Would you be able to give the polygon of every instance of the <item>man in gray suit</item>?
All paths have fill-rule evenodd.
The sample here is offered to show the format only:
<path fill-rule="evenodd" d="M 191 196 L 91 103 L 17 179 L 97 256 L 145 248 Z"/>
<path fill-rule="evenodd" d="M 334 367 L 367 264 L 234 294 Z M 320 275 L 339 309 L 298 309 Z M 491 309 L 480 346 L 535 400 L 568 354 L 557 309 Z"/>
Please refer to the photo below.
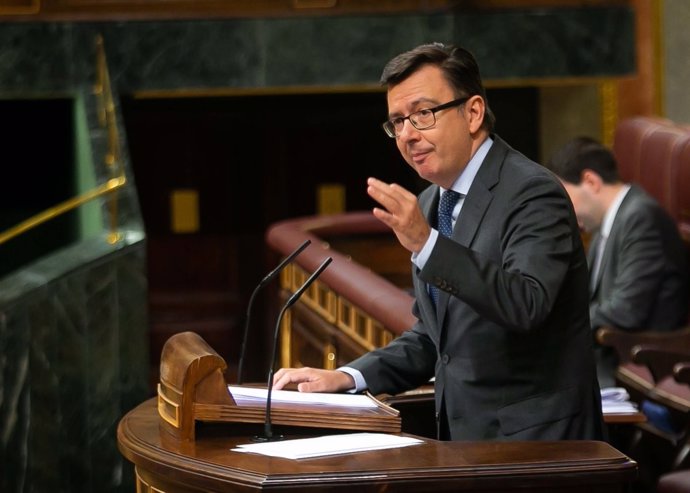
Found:
<path fill-rule="evenodd" d="M 619 177 L 615 159 L 611 151 L 596 140 L 586 137 L 577 137 L 555 152 L 548 165 L 561 179 L 572 201 L 582 230 L 593 234 L 588 252 L 588 262 L 590 266 L 590 316 L 593 330 L 605 325 L 631 331 L 648 330 L 673 330 L 687 323 L 688 271 L 686 252 L 674 221 L 656 201 L 639 187 L 622 182 Z M 596 352 L 599 381 L 602 387 L 615 386 L 615 371 L 618 363 L 614 348 L 597 346 Z"/>
<path fill-rule="evenodd" d="M 422 385 L 434 376 L 438 438 L 458 440 L 530 440 L 601 439 L 603 434 L 600 394 L 596 379 L 589 324 L 587 290 L 588 270 L 575 215 L 565 191 L 553 174 L 517 152 L 492 132 L 493 120 L 474 56 L 462 48 L 433 44 L 420 46 L 389 61 L 381 78 L 387 89 L 389 117 L 383 128 L 395 140 L 404 159 L 421 177 L 433 183 L 418 197 L 400 186 L 369 178 L 368 194 L 380 204 L 372 213 L 392 229 L 403 246 L 411 252 L 417 324 L 384 348 L 374 350 L 343 368 L 331 371 L 308 368 L 282 369 L 275 374 L 275 389 L 296 382 L 300 391 L 368 391 L 393 394 Z"/>

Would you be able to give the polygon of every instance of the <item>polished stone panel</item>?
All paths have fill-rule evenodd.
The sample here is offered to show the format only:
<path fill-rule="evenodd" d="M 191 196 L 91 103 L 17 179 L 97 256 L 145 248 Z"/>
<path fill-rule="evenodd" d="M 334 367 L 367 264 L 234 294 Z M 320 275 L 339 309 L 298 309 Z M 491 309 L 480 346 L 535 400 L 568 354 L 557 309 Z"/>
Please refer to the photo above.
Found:
<path fill-rule="evenodd" d="M 0 28 L 0 91 L 9 93 L 18 92 L 25 96 L 35 92 L 47 91 L 56 92 L 69 91 L 74 84 L 72 69 L 73 65 L 69 62 L 71 55 L 70 33 L 74 27 L 67 24 L 1 23 Z"/>
<path fill-rule="evenodd" d="M 485 79 L 587 77 L 632 74 L 635 70 L 634 16 L 632 12 L 624 8 L 595 8 L 510 11 L 494 15 L 484 15 L 476 14 L 456 17 L 455 39 L 473 51 L 478 60 Z"/>
<path fill-rule="evenodd" d="M 0 281 L 0 345 L 2 349 L 0 368 L 2 395 L 0 399 L 0 427 L 2 434 L 0 453 L 0 488 L 3 492 L 46 491 L 62 492 L 127 491 L 132 489 L 132 475 L 117 449 L 114 437 L 117 424 L 122 415 L 148 396 L 148 337 L 145 305 L 146 285 L 144 262 L 144 242 L 140 240 L 111 247 L 102 239 L 94 239 L 64 250 Z M 90 261 L 84 261 L 84 250 L 94 253 Z"/>
<path fill-rule="evenodd" d="M 578 9 L 522 10 L 450 13 L 425 15 L 323 17 L 295 17 L 291 18 L 125 23 L 83 27 L 103 31 L 114 76 L 121 91 L 185 88 L 248 88 L 265 87 L 377 85 L 382 66 L 394 55 L 422 43 L 436 41 L 463 45 L 476 54 L 486 80 L 547 77 L 566 78 L 626 75 L 634 72 L 634 15 L 629 9 L 621 7 L 593 8 Z"/>
<path fill-rule="evenodd" d="M 486 80 L 550 77 L 560 78 L 627 75 L 635 71 L 634 15 L 630 8 L 622 7 L 599 7 L 462 11 L 429 14 L 311 17 L 209 20 L 35 24 L 0 24 L 0 92 L 20 89 L 33 91 L 69 89 L 92 70 L 93 46 L 97 34 L 103 36 L 112 76 L 120 92 L 155 90 L 308 86 L 376 85 L 383 65 L 391 57 L 418 44 L 435 41 L 460 44 L 475 52 Z"/>

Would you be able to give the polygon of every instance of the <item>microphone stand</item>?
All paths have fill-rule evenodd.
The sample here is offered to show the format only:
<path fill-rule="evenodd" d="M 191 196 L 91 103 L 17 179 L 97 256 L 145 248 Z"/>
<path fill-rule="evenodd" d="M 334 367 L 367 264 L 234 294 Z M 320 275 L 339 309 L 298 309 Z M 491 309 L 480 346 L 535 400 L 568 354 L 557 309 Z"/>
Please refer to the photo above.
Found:
<path fill-rule="evenodd" d="M 278 338 L 281 324 L 284 313 L 297 301 L 306 290 L 331 262 L 332 258 L 328 257 L 307 280 L 300 288 L 291 295 L 280 311 L 274 330 L 273 347 L 267 385 L 267 392 L 264 429 L 264 434 L 253 438 L 257 441 L 275 441 L 284 439 L 282 435 L 274 435 L 271 420 L 271 400 L 275 366 L 277 355 Z"/>
<path fill-rule="evenodd" d="M 281 261 L 279 265 L 266 275 L 255 288 L 250 297 L 247 307 L 241 347 L 238 368 L 237 384 L 240 385 L 243 383 L 243 377 L 244 359 L 246 351 L 246 345 L 248 337 L 248 332 L 251 312 L 256 295 L 259 291 L 282 271 L 284 267 L 288 264 L 310 244 L 311 240 L 307 239 L 296 249 L 289 255 Z"/>

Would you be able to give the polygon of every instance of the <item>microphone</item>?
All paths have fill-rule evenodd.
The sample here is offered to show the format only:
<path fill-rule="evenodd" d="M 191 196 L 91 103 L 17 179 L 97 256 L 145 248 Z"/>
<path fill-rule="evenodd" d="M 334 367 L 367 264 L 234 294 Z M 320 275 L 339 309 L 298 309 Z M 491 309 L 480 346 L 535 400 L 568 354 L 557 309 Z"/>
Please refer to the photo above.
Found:
<path fill-rule="evenodd" d="M 296 249 L 284 259 L 270 272 L 262 279 L 251 294 L 247 308 L 246 315 L 239 360 L 238 367 L 237 385 L 242 384 L 243 380 L 243 375 L 244 359 L 246 351 L 246 347 L 251 310 L 256 296 L 259 291 L 282 271 L 284 267 L 294 260 L 311 242 L 308 238 Z"/>
<path fill-rule="evenodd" d="M 332 258 L 328 257 L 322 263 L 311 275 L 290 297 L 283 306 L 280 312 L 275 326 L 272 356 L 270 362 L 270 366 L 267 385 L 267 392 L 264 429 L 264 435 L 254 437 L 258 441 L 272 441 L 284 439 L 282 435 L 273 435 L 271 419 L 271 401 L 274 372 L 277 354 L 278 337 L 283 316 L 287 309 L 293 305 L 331 262 Z"/>

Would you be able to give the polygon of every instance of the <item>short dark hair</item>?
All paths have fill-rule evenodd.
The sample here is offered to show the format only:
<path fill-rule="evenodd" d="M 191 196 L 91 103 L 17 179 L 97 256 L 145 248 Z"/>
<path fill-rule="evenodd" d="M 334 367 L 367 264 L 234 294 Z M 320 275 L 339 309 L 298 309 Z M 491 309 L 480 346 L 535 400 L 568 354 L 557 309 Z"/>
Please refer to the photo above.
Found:
<path fill-rule="evenodd" d="M 582 136 L 573 139 L 557 150 L 548 162 L 547 167 L 567 183 L 578 184 L 582 181 L 582 174 L 584 170 L 591 170 L 598 174 L 604 182 L 609 184 L 620 181 L 616 160 L 612 152 L 597 140 L 589 137 Z"/>
<path fill-rule="evenodd" d="M 383 85 L 392 86 L 402 82 L 424 65 L 433 65 L 439 67 L 443 72 L 448 82 L 454 90 L 456 98 L 478 95 L 483 98 L 485 105 L 485 113 L 482 127 L 491 133 L 495 123 L 495 117 L 489 107 L 485 89 L 482 83 L 478 65 L 473 55 L 467 50 L 463 48 L 439 43 L 423 44 L 395 57 L 387 63 L 382 73 L 380 81 Z"/>

